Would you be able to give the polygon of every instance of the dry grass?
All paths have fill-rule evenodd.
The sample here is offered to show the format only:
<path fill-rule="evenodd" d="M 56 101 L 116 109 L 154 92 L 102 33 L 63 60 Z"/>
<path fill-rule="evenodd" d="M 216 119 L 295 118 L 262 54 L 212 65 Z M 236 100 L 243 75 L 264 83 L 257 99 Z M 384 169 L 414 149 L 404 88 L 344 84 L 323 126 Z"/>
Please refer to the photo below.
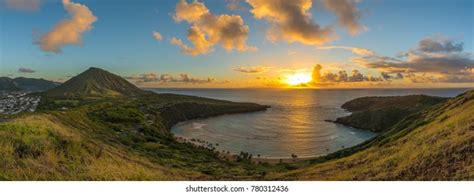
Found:
<path fill-rule="evenodd" d="M 4 180 L 179 180 L 184 178 L 182 172 L 163 167 L 151 162 L 145 158 L 126 151 L 121 148 L 104 144 L 81 134 L 81 130 L 75 129 L 61 123 L 53 116 L 46 114 L 37 114 L 16 119 L 7 123 L 0 124 L 0 168 L 0 178 Z M 187 173 L 188 178 L 193 173 Z"/>

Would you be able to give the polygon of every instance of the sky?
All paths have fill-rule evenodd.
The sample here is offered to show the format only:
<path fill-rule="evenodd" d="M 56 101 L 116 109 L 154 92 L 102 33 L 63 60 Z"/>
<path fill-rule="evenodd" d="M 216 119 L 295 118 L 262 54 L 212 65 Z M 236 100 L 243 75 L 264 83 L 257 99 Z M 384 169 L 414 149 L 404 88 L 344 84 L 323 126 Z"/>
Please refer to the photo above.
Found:
<path fill-rule="evenodd" d="M 62 82 L 90 67 L 98 67 L 120 75 L 141 87 L 316 87 L 474 87 L 473 29 L 474 3 L 470 0 L 201 0 L 136 0 L 0 0 L 0 76 L 43 78 Z"/>

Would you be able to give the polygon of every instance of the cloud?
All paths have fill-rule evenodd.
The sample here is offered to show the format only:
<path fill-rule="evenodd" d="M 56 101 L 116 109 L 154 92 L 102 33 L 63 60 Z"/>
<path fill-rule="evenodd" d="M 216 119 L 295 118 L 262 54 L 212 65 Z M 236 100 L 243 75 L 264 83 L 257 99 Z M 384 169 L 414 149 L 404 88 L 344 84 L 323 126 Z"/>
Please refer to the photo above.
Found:
<path fill-rule="evenodd" d="M 322 27 L 313 21 L 309 11 L 312 6 L 312 0 L 246 0 L 252 7 L 251 12 L 255 18 L 265 20 L 271 25 L 267 32 L 267 38 L 272 41 L 286 40 L 288 43 L 297 42 L 309 45 L 320 45 L 326 43 L 335 39 L 336 37 L 334 30 L 330 27 Z"/>
<path fill-rule="evenodd" d="M 361 55 L 367 55 L 369 56 L 374 55 L 376 54 L 372 51 L 368 49 L 362 48 L 352 48 L 351 51 L 356 54 Z"/>
<path fill-rule="evenodd" d="M 171 40 L 171 44 L 179 46 L 184 53 L 194 56 L 198 55 L 207 54 L 213 51 L 213 44 L 206 39 L 206 34 L 202 32 L 199 28 L 192 26 L 188 31 L 188 38 L 194 45 L 194 47 L 190 47 L 183 43 L 181 40 L 174 37 Z"/>
<path fill-rule="evenodd" d="M 384 76 L 388 76 L 389 75 L 373 76 L 370 74 L 364 75 L 358 70 L 352 70 L 351 74 L 348 74 L 345 70 L 341 70 L 335 73 L 331 72 L 324 72 L 323 74 L 322 69 L 323 69 L 322 65 L 317 64 L 313 67 L 312 76 L 313 84 L 328 83 L 350 82 L 380 82 L 389 79 L 384 79 Z"/>
<path fill-rule="evenodd" d="M 211 77 L 209 77 L 205 79 L 201 79 L 193 77 L 192 77 L 188 74 L 183 74 L 183 73 L 179 75 L 180 77 L 180 79 L 176 82 L 193 83 L 209 83 L 215 81 L 215 79 Z"/>
<path fill-rule="evenodd" d="M 39 10 L 41 5 L 41 1 L 39 0 L 4 0 L 4 3 L 7 8 L 15 10 L 24 11 L 35 11 Z"/>
<path fill-rule="evenodd" d="M 402 55 L 402 57 L 407 59 L 394 58 L 383 56 L 365 56 L 355 59 L 354 61 L 365 67 L 375 69 L 384 72 L 397 74 L 397 77 L 401 78 L 405 77 L 413 82 L 451 82 L 455 83 L 462 82 L 474 82 L 474 60 L 471 53 L 464 53 L 462 47 L 463 43 L 455 43 L 451 40 L 436 40 L 428 38 L 420 41 L 417 48 L 410 50 Z"/>
<path fill-rule="evenodd" d="M 240 4 L 242 0 L 226 0 L 227 3 L 226 8 L 230 10 L 237 11 L 247 11 L 247 9 L 243 6 Z"/>
<path fill-rule="evenodd" d="M 323 46 L 316 48 L 319 49 L 327 50 L 336 49 L 342 49 L 350 51 L 353 53 L 358 55 L 369 56 L 375 55 L 375 53 L 371 50 L 364 48 L 353 47 L 343 46 Z"/>
<path fill-rule="evenodd" d="M 89 9 L 89 8 L 84 5 L 77 3 L 72 2 L 69 0 L 63 0 L 62 2 L 64 7 L 67 11 L 70 18 L 64 19 L 60 22 L 49 32 L 41 36 L 37 43 L 43 51 L 49 52 L 60 53 L 63 46 L 68 45 L 77 45 L 82 43 L 82 35 L 83 33 L 92 29 L 92 25 L 97 19 Z"/>
<path fill-rule="evenodd" d="M 154 31 L 153 34 L 152 34 L 155 39 L 155 40 L 159 41 L 162 40 L 163 37 L 162 37 L 161 33 L 160 33 L 156 31 Z"/>
<path fill-rule="evenodd" d="M 245 67 L 241 67 L 235 68 L 232 70 L 244 73 L 254 73 L 252 74 L 258 73 L 262 73 L 268 71 L 268 69 L 271 67 L 259 66 L 249 66 Z"/>
<path fill-rule="evenodd" d="M 460 55 L 438 56 L 440 57 L 430 56 L 418 55 L 412 57 L 406 61 L 399 61 L 381 60 L 373 61 L 369 57 L 364 65 L 369 68 L 374 68 L 391 72 L 414 72 L 435 73 L 452 74 L 460 72 L 465 70 L 474 66 L 474 61 L 465 55 Z"/>
<path fill-rule="evenodd" d="M 381 75 L 384 80 L 389 80 L 393 78 L 389 73 L 385 72 L 381 72 Z"/>
<path fill-rule="evenodd" d="M 362 75 L 358 70 L 354 70 L 353 69 L 352 74 L 349 78 L 349 81 L 353 82 L 357 82 L 364 81 L 364 75 Z"/>
<path fill-rule="evenodd" d="M 28 68 L 24 68 L 22 67 L 18 69 L 18 72 L 21 73 L 32 73 L 37 72 L 35 70 Z"/>
<path fill-rule="evenodd" d="M 322 79 L 321 74 L 322 66 L 318 64 L 313 67 L 312 76 L 312 80 L 315 81 L 320 81 L 322 80 L 321 77 Z"/>
<path fill-rule="evenodd" d="M 215 79 L 211 77 L 208 77 L 203 79 L 195 77 L 192 76 L 186 73 L 182 73 L 177 76 L 173 76 L 169 74 L 163 74 L 159 75 L 155 73 L 143 73 L 145 74 L 136 75 L 125 77 L 127 79 L 133 81 L 133 82 L 138 84 L 143 83 L 151 83 L 153 82 L 161 84 L 170 83 L 178 83 L 197 84 L 210 83 L 215 81 Z"/>
<path fill-rule="evenodd" d="M 171 43 L 180 47 L 183 53 L 195 56 L 209 53 L 213 51 L 213 46 L 217 44 L 221 46 L 228 52 L 235 50 L 240 51 L 252 51 L 256 49 L 247 45 L 247 40 L 249 28 L 246 24 L 245 26 L 243 19 L 238 15 L 226 15 L 228 14 L 216 15 L 212 14 L 207 7 L 203 3 L 196 0 L 189 4 L 186 0 L 180 0 L 176 7 L 176 12 L 173 18 L 178 22 L 185 21 L 191 25 L 188 31 L 187 37 L 193 46 L 188 46 L 181 40 L 177 38 L 172 38 Z"/>
<path fill-rule="evenodd" d="M 431 38 L 426 38 L 420 41 L 418 46 L 420 51 L 431 53 L 444 52 L 462 52 L 463 50 L 463 42 L 457 43 L 455 41 L 451 40 L 444 39 L 443 37 L 429 37 Z"/>
<path fill-rule="evenodd" d="M 352 35 L 356 35 L 361 32 L 366 30 L 366 27 L 362 25 L 359 21 L 361 17 L 361 13 L 360 12 L 356 6 L 356 3 L 360 1 L 357 0 L 323 0 L 325 6 L 329 11 L 334 12 L 337 16 L 339 25 L 343 27 Z"/>
<path fill-rule="evenodd" d="M 154 73 L 145 73 L 143 74 L 137 75 L 125 77 L 127 79 L 132 80 L 136 82 L 147 82 L 160 81 L 160 76 Z"/>

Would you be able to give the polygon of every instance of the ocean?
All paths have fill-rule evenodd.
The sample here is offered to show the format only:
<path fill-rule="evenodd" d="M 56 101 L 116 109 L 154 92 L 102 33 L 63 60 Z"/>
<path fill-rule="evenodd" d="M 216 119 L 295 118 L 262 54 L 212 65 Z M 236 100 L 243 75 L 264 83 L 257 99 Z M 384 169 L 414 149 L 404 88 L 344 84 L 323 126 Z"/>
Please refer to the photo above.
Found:
<path fill-rule="evenodd" d="M 242 152 L 247 152 L 257 156 L 268 158 L 291 158 L 291 154 L 295 154 L 300 158 L 312 157 L 324 155 L 338 150 L 356 145 L 377 135 L 377 134 L 367 130 L 357 129 L 325 121 L 351 114 L 340 107 L 343 103 L 356 98 L 366 96 L 392 96 L 416 94 L 421 94 L 446 97 L 453 97 L 469 89 L 151 89 L 158 93 L 169 93 L 189 95 L 240 102 L 252 102 L 272 106 L 266 111 L 249 113 L 226 115 L 204 119 L 193 120 L 182 122 L 172 127 L 171 132 L 176 136 L 191 139 L 200 139 L 213 144 L 220 151 L 228 151 L 236 155 Z"/>

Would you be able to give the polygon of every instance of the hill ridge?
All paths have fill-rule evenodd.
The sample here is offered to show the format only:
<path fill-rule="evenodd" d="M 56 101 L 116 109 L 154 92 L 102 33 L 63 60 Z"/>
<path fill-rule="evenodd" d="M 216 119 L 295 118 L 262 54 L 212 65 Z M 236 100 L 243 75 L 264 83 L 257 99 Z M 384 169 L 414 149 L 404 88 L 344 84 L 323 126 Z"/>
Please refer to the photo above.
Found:
<path fill-rule="evenodd" d="M 423 95 L 408 95 L 404 96 L 374 96 L 357 98 L 343 104 L 342 108 L 351 112 L 351 115 L 338 118 L 334 122 L 349 126 L 356 128 L 370 130 L 376 132 L 383 132 L 388 130 L 398 122 L 404 118 L 440 103 L 447 101 L 449 99 L 447 98 Z"/>
<path fill-rule="evenodd" d="M 41 78 L 15 77 L 17 78 L 4 77 L 0 77 L 0 91 L 9 93 L 10 92 L 38 92 L 48 90 L 53 88 L 60 84 L 59 83 Z"/>

